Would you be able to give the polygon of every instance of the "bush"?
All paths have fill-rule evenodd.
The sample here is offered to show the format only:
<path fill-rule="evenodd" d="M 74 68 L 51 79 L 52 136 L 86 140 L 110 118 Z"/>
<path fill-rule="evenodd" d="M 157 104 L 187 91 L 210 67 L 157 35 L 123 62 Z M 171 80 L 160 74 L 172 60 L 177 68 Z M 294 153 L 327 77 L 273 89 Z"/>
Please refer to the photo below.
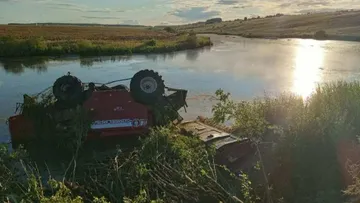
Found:
<path fill-rule="evenodd" d="M 187 36 L 185 42 L 184 42 L 187 47 L 197 47 L 197 39 L 196 35 L 191 35 L 191 34 Z"/>
<path fill-rule="evenodd" d="M 176 32 L 174 28 L 170 27 L 166 27 L 163 29 L 167 32 L 171 33 L 175 33 Z"/>
<path fill-rule="evenodd" d="M 48 48 L 45 40 L 41 37 L 36 37 L 24 40 L 22 40 L 16 39 L 10 36 L 5 36 L 7 37 L 0 37 L 0 56 L 30 56 L 38 54 L 42 54 L 46 52 Z"/>
<path fill-rule="evenodd" d="M 151 39 L 151 40 L 145 42 L 144 45 L 147 46 L 156 46 L 157 43 L 155 39 Z"/>
<path fill-rule="evenodd" d="M 315 39 L 326 39 L 328 37 L 327 33 L 323 30 L 319 30 L 321 31 L 317 31 L 314 35 Z"/>
<path fill-rule="evenodd" d="M 273 148 L 267 151 L 265 168 L 273 170 L 265 172 L 272 174 L 268 177 L 270 181 L 270 186 L 275 199 L 284 197 L 287 202 L 343 202 L 341 176 L 340 169 L 342 163 L 338 161 L 338 148 L 340 140 L 354 140 L 360 132 L 360 91 L 360 84 L 356 82 L 338 82 L 319 86 L 311 97 L 305 101 L 302 97 L 291 95 L 285 95 L 274 98 L 267 97 L 250 101 L 235 102 L 229 99 L 230 95 L 221 90 L 217 91 L 218 104 L 214 106 L 214 120 L 220 123 L 230 120 L 234 120 L 234 126 L 237 130 L 235 134 L 240 137 L 245 136 L 250 137 L 258 144 L 260 148 L 268 143 L 272 143 Z M 351 190 L 356 190 L 355 185 Z"/>
<path fill-rule="evenodd" d="M 117 155 L 108 162 L 103 162 L 104 167 L 100 168 L 90 177 L 83 176 L 84 178 L 83 182 L 91 189 L 93 194 L 101 194 L 113 201 L 126 198 L 135 199 L 142 197 L 143 202 L 148 202 L 161 199 L 165 202 L 196 202 L 203 201 L 208 202 L 223 201 L 234 196 L 241 198 L 246 199 L 250 202 L 252 199 L 248 190 L 239 191 L 234 188 L 235 184 L 239 187 L 243 184 L 249 186 L 245 178 L 237 178 L 233 176 L 226 170 L 221 167 L 211 164 L 214 154 L 214 149 L 206 149 L 205 145 L 199 139 L 178 135 L 175 131 L 168 128 L 153 130 L 148 137 L 141 142 L 139 149 L 131 153 L 129 157 L 123 157 L 119 154 Z M 105 190 L 101 187 L 108 188 Z"/>
<path fill-rule="evenodd" d="M 213 19 L 209 19 L 204 23 L 206 24 L 221 23 L 222 22 L 222 18 L 211 18 Z"/>
<path fill-rule="evenodd" d="M 237 202 L 242 199 L 249 203 L 253 202 L 254 198 L 251 194 L 251 184 L 245 174 L 237 177 L 226 169 L 213 163 L 215 150 L 211 147 L 207 147 L 199 138 L 179 135 L 176 129 L 170 127 L 166 128 L 153 129 L 148 137 L 141 139 L 141 143 L 133 150 L 126 150 L 126 148 L 110 149 L 101 153 L 96 153 L 92 156 L 86 151 L 76 156 L 68 163 L 61 161 L 66 166 L 65 169 L 49 167 L 59 163 L 59 159 L 48 160 L 45 165 L 37 158 L 36 170 L 32 165 L 33 161 L 29 156 L 29 160 L 22 163 L 24 168 L 23 173 L 27 179 L 18 179 L 12 170 L 1 171 L 0 177 L 6 178 L 0 180 L 5 190 L 0 190 L 0 194 L 6 197 L 14 196 L 16 202 L 22 200 L 33 202 L 108 202 L 200 202 Z M 0 169 L 17 165 L 20 160 L 13 162 L 8 161 L 7 151 L 2 150 L 0 160 L 6 160 L 1 162 Z M 59 181 L 51 178 L 46 187 L 40 178 L 46 177 L 42 171 L 48 172 L 54 177 L 58 174 L 64 174 L 64 181 Z M 20 189 L 15 188 L 20 185 Z M 101 199 L 95 197 L 102 197 Z"/>

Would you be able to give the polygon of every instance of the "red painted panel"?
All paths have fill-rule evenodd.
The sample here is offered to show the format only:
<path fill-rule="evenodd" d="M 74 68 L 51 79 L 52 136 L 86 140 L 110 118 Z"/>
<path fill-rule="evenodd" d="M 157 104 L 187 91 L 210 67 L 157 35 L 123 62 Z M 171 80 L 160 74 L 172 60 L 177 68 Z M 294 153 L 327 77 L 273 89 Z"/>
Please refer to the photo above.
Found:
<path fill-rule="evenodd" d="M 9 118 L 9 129 L 12 139 L 13 142 L 25 142 L 33 138 L 32 136 L 34 131 L 32 122 L 27 119 L 22 115 L 16 115 L 18 116 L 13 116 Z"/>
<path fill-rule="evenodd" d="M 94 121 L 98 121 L 96 127 L 88 133 L 88 139 L 95 138 L 134 135 L 146 134 L 151 126 L 153 125 L 152 120 L 152 115 L 147 106 L 141 104 L 134 101 L 128 91 L 124 90 L 110 90 L 108 91 L 103 91 L 93 92 L 90 98 L 84 103 L 84 107 L 92 112 Z M 30 120 L 25 119 L 23 115 L 18 115 L 9 118 L 9 128 L 11 135 L 13 141 L 23 142 L 32 139 L 31 135 L 34 129 Z"/>
<path fill-rule="evenodd" d="M 131 118 L 139 118 L 146 119 L 147 117 L 148 108 L 141 104 L 134 101 L 131 96 L 129 92 L 120 90 L 112 90 L 110 91 L 105 91 L 93 92 L 92 96 L 84 103 L 84 107 L 91 110 L 95 113 L 95 119 L 98 120 L 120 119 Z"/>
<path fill-rule="evenodd" d="M 84 103 L 84 107 L 92 112 L 94 122 L 92 127 L 94 131 L 103 131 L 100 133 L 104 136 L 112 136 L 116 134 L 124 134 L 144 132 L 146 131 L 149 125 L 151 125 L 149 119 L 149 115 L 147 106 L 141 104 L 136 102 L 132 99 L 131 95 L 128 91 L 124 90 L 110 90 L 108 91 L 103 91 L 93 92 L 90 98 Z"/>

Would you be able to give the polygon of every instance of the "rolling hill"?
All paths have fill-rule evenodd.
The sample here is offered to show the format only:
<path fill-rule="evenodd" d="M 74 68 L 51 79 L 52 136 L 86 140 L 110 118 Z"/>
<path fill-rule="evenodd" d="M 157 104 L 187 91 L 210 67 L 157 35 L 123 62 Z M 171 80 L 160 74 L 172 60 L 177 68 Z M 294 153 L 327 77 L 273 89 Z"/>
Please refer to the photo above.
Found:
<path fill-rule="evenodd" d="M 215 23 L 197 22 L 199 23 L 175 26 L 173 27 L 179 32 L 185 32 L 192 31 L 196 33 L 207 33 L 233 35 L 238 35 L 246 37 L 261 38 L 316 38 L 314 33 L 321 31 L 325 31 L 326 35 L 325 39 L 347 40 L 360 41 L 360 11 L 350 10 L 352 11 L 323 12 L 325 13 L 311 13 L 299 15 L 284 15 L 263 17 L 259 17 L 248 19 L 238 19 L 230 21 L 226 21 Z"/>

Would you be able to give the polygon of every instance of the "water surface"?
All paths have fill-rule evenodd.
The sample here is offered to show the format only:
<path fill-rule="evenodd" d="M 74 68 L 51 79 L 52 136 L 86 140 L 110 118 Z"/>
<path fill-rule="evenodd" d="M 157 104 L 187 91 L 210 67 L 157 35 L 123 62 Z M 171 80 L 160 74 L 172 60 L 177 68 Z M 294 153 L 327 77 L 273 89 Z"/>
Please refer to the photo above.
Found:
<path fill-rule="evenodd" d="M 214 46 L 209 48 L 166 54 L 136 55 L 129 57 L 123 57 L 119 56 L 86 58 L 70 57 L 58 59 L 40 58 L 6 59 L 0 59 L 0 141 L 6 141 L 10 138 L 4 119 L 12 115 L 15 109 L 16 102 L 22 102 L 22 97 L 25 93 L 34 94 L 52 85 L 55 80 L 69 71 L 85 82 L 105 82 L 123 78 L 128 78 L 141 69 L 154 69 L 160 73 L 169 87 L 184 88 L 189 90 L 189 106 L 187 113 L 182 110 L 182 115 L 187 119 L 191 119 L 199 115 L 211 115 L 212 96 L 217 89 L 221 88 L 230 93 L 236 99 L 249 99 L 267 94 L 275 95 L 284 92 L 289 92 L 308 97 L 315 88 L 317 83 L 341 80 L 351 81 L 359 78 L 360 70 L 360 42 L 322 41 L 295 39 L 268 40 L 262 39 L 247 39 L 239 37 L 211 35 Z"/>

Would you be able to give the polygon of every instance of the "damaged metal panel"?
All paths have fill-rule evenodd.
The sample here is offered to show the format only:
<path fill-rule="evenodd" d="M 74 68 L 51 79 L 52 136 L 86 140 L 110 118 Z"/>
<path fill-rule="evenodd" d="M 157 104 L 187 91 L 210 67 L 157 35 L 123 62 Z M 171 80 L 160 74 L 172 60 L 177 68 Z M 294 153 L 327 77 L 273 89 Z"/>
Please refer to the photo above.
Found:
<path fill-rule="evenodd" d="M 216 161 L 218 164 L 225 165 L 231 169 L 238 170 L 246 159 L 248 155 L 252 155 L 254 151 L 250 139 L 246 138 L 238 138 L 231 134 L 209 125 L 202 122 L 198 119 L 193 121 L 184 122 L 179 125 L 180 129 L 184 132 L 192 135 L 197 136 L 208 145 L 214 145 L 217 151 L 216 156 Z"/>

